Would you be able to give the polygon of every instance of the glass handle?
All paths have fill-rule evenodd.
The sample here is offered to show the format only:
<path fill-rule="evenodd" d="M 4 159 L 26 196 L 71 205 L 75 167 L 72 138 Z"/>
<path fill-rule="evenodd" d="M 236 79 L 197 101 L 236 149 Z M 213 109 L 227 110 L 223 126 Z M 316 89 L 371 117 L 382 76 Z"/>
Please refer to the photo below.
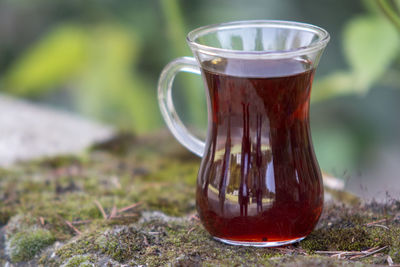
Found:
<path fill-rule="evenodd" d="M 174 60 L 167 65 L 166 65 L 161 74 L 158 84 L 158 100 L 161 112 L 162 115 L 169 129 L 177 140 L 188 149 L 195 154 L 202 157 L 204 152 L 205 143 L 189 132 L 180 119 L 174 107 L 172 96 L 172 88 L 175 76 L 181 71 L 200 75 L 200 69 L 196 60 L 191 57 L 182 57 Z"/>

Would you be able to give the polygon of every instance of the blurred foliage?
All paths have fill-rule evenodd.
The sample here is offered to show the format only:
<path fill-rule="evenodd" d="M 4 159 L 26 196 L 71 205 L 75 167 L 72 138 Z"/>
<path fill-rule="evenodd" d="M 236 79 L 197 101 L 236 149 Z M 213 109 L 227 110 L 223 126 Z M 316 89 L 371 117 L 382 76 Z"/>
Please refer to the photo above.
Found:
<path fill-rule="evenodd" d="M 141 132 L 146 132 L 159 127 L 161 122 L 156 104 L 154 83 L 150 83 L 135 70 L 141 50 L 141 43 L 137 34 L 115 21 L 111 20 L 93 25 L 70 23 L 58 24 L 20 55 L 10 67 L 3 79 L 3 87 L 10 93 L 22 96 L 36 97 L 61 88 L 67 88 L 72 91 L 78 110 L 86 114 L 114 124 L 121 128 Z M 399 8 L 390 5 L 388 0 L 381 0 L 374 5 L 367 3 L 370 9 L 383 9 L 381 13 L 374 12 L 353 18 L 345 26 L 343 33 L 342 44 L 345 57 L 350 69 L 337 70 L 316 81 L 314 86 L 313 101 L 320 101 L 346 94 L 364 94 L 380 79 L 399 53 L 400 43 L 398 33 L 390 21 L 396 24 L 400 17 L 395 15 Z M 159 0 L 160 6 L 162 12 L 170 52 L 174 57 L 190 55 L 190 51 L 184 41 L 187 30 L 180 9 L 178 0 Z M 180 99 L 184 104 L 184 118 L 198 123 L 206 120 L 201 101 L 195 101 L 202 98 L 203 91 L 192 89 L 198 87 L 196 81 L 188 77 L 182 80 L 184 89 L 180 93 Z M 390 20 L 385 19 L 381 14 L 385 14 Z"/>
<path fill-rule="evenodd" d="M 379 7 L 381 10 L 385 15 L 393 24 L 400 32 L 400 0 L 377 0 L 376 2 Z"/>
<path fill-rule="evenodd" d="M 135 1 L 97 1 L 5 0 L 0 2 L 0 82 L 1 90 L 11 94 L 53 104 L 106 122 L 137 133 L 146 133 L 164 126 L 157 105 L 156 86 L 158 77 L 163 67 L 174 58 L 192 55 L 185 42 L 185 36 L 188 31 L 199 26 L 231 20 L 260 19 L 279 19 L 303 21 L 322 26 L 331 32 L 332 38 L 322 59 L 313 87 L 313 110 L 327 110 L 331 102 L 332 115 L 320 112 L 313 120 L 313 133 L 317 154 L 323 168 L 329 171 L 334 166 L 344 169 L 354 168 L 374 145 L 374 140 L 386 137 L 385 133 L 392 131 L 396 109 L 375 116 L 377 108 L 371 110 L 371 102 L 383 105 L 388 102 L 377 103 L 374 99 L 356 108 L 342 111 L 345 101 L 351 102 L 350 106 L 363 95 L 366 99 L 373 89 L 400 89 L 400 0 L 326 1 L 298 0 L 278 1 L 252 0 L 251 5 L 239 0 L 223 1 L 203 0 L 186 1 L 172 0 Z M 201 88 L 199 76 L 182 74 L 178 76 L 174 85 L 177 108 L 185 122 L 202 123 L 207 120 L 204 105 L 204 92 Z M 383 116 L 392 120 L 384 123 Z M 382 130 L 372 129 L 378 124 Z"/>
<path fill-rule="evenodd" d="M 350 69 L 346 70 L 338 70 L 317 81 L 314 85 L 313 101 L 319 101 L 345 94 L 366 94 L 369 89 L 371 89 L 374 84 L 379 81 L 391 65 L 398 57 L 400 50 L 400 43 L 399 34 L 391 23 L 383 17 L 375 14 L 356 17 L 348 22 L 344 30 L 342 42 L 344 53 Z"/>
<path fill-rule="evenodd" d="M 344 97 L 347 97 L 348 103 L 342 106 L 343 112 L 337 107 L 333 117 L 338 117 L 336 121 L 325 114 L 324 126 L 313 128 L 313 139 L 320 164 L 323 169 L 335 172 L 341 175 L 348 170 L 363 169 L 365 173 L 365 167 L 374 168 L 370 164 L 381 161 L 373 155 L 378 152 L 377 143 L 381 146 L 391 140 L 391 146 L 397 146 L 396 139 L 386 138 L 387 134 L 382 133 L 386 131 L 395 133 L 398 129 L 392 125 L 388 125 L 384 118 L 388 118 L 393 122 L 397 121 L 395 110 L 389 108 L 390 102 L 382 103 L 377 99 L 372 102 L 370 100 L 361 106 L 357 99 L 368 94 L 371 89 L 390 90 L 394 88 L 400 89 L 400 72 L 399 68 L 400 42 L 400 28 L 397 22 L 400 18 L 400 0 L 380 0 L 376 1 L 364 0 L 364 7 L 369 11 L 351 18 L 344 26 L 342 33 L 341 44 L 347 68 L 337 69 L 316 80 L 313 86 L 312 103 L 316 104 L 324 102 L 324 109 L 330 106 L 325 103 L 337 98 L 344 102 Z M 359 110 L 348 107 L 359 105 Z M 376 141 L 381 138 L 386 139 L 385 141 Z M 376 106 L 381 110 L 378 114 Z M 395 178 L 399 174 L 392 174 Z M 361 111 L 363 115 L 358 115 Z M 364 167 L 360 163 L 364 162 Z M 381 106 L 387 104 L 387 107 Z"/>
<path fill-rule="evenodd" d="M 37 43 L 27 49 L 16 61 L 5 75 L 5 89 L 14 94 L 25 96 L 34 96 L 48 91 L 65 81 L 72 75 L 76 74 L 86 60 L 88 48 L 88 39 L 85 32 L 76 25 L 64 25 L 57 27 Z"/>
<path fill-rule="evenodd" d="M 40 39 L 21 54 L 9 68 L 3 79 L 3 88 L 10 93 L 20 96 L 37 98 L 47 93 L 67 87 L 72 93 L 77 110 L 84 114 L 103 120 L 126 130 L 132 130 L 138 133 L 148 132 L 157 128 L 161 125 L 161 121 L 156 101 L 154 84 L 149 82 L 134 69 L 141 51 L 141 43 L 135 33 L 127 29 L 121 24 L 114 21 L 108 21 L 93 25 L 88 25 L 72 23 L 57 24 Z M 160 0 L 160 6 L 164 15 L 165 26 L 170 45 L 170 49 L 175 57 L 190 55 L 190 51 L 185 42 L 186 31 L 177 0 Z M 202 101 L 192 101 L 203 98 L 204 91 L 191 89 L 197 87 L 197 81 L 189 77 L 185 77 L 179 80 L 187 90 L 181 90 L 180 101 L 186 103 L 184 117 L 197 123 L 203 123 L 206 119 L 206 112 L 202 111 Z"/>
<path fill-rule="evenodd" d="M 57 90 L 66 85 L 72 92 L 79 110 L 85 114 L 97 117 L 118 126 L 123 129 L 145 132 L 155 128 L 161 123 L 157 114 L 158 110 L 153 95 L 149 90 L 150 85 L 131 69 L 136 62 L 140 51 L 140 43 L 138 38 L 121 25 L 110 22 L 93 26 L 86 26 L 71 24 L 61 24 L 55 27 L 17 59 L 6 74 L 4 80 L 4 88 L 11 93 L 23 96 L 38 96 L 53 90 Z"/>
<path fill-rule="evenodd" d="M 125 31 L 122 27 L 106 25 L 104 26 L 98 26 L 92 31 L 93 37 L 93 41 L 91 50 L 92 58 L 88 63 L 87 68 L 82 77 L 76 83 L 73 87 L 79 89 L 74 91 L 78 105 L 85 114 L 96 115 L 125 129 L 136 129 L 137 132 L 147 131 L 156 127 L 160 122 L 156 113 L 158 109 L 154 100 L 153 94 L 149 90 L 149 83 L 134 72 L 130 71 L 132 63 L 136 62 L 138 53 L 140 51 L 138 38 L 134 38 Z"/>
<path fill-rule="evenodd" d="M 191 56 L 191 52 L 185 41 L 188 30 L 184 27 L 185 24 L 179 6 L 178 0 L 160 0 L 166 23 L 166 32 L 171 45 L 172 54 L 176 57 Z M 184 109 L 185 113 L 185 118 L 195 123 L 193 124 L 207 124 L 203 123 L 207 120 L 206 113 L 200 100 L 205 99 L 203 90 L 199 90 L 198 79 L 193 79 L 193 77 L 185 76 L 181 80 L 185 89 L 180 91 L 182 101 L 186 104 Z"/>

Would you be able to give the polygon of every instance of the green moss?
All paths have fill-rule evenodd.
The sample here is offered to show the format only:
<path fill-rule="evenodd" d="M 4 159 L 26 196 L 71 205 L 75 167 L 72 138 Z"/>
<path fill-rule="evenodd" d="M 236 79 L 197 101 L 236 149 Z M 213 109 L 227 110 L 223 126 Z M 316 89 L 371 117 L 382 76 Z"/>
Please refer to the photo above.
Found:
<path fill-rule="evenodd" d="M 12 216 L 15 212 L 13 211 L 8 207 L 0 207 L 0 226 L 1 226 L 7 223 L 8 221 Z"/>
<path fill-rule="evenodd" d="M 169 160 L 165 162 L 161 162 L 158 170 L 148 175 L 141 180 L 138 189 L 138 198 L 147 204 L 149 209 L 159 210 L 169 215 L 176 216 L 180 216 L 189 213 L 195 209 L 195 195 L 197 174 L 199 166 L 199 162 L 187 162 L 183 163 L 175 160 Z"/>
<path fill-rule="evenodd" d="M 196 181 L 198 170 L 200 166 L 200 162 L 182 162 L 172 159 L 167 160 L 169 161 L 161 162 L 158 170 L 154 172 L 147 177 L 155 181 L 160 181 L 177 182 L 184 183 L 187 185 L 194 186 L 196 185 Z"/>
<path fill-rule="evenodd" d="M 376 239 L 374 234 L 365 227 L 355 226 L 357 227 L 342 228 L 320 229 L 311 233 L 301 244 L 302 248 L 306 249 L 309 251 L 323 250 L 350 251 L 361 251 L 373 247 L 378 247 L 385 246 L 389 244 L 387 238 L 380 238 Z M 378 231 L 382 234 L 385 234 L 383 229 L 382 231 Z"/>
<path fill-rule="evenodd" d="M 109 256 L 113 259 L 119 262 L 124 262 L 129 259 L 133 258 L 135 253 L 141 250 L 141 245 L 140 247 L 141 242 L 137 240 L 139 237 L 138 232 L 131 229 L 127 229 L 125 230 L 119 231 L 116 233 L 107 233 L 105 238 L 100 241 L 100 243 L 98 238 L 97 242 L 101 249 L 101 252 Z"/>
<path fill-rule="evenodd" d="M 187 213 L 192 212 L 195 208 L 195 188 L 191 188 L 184 185 L 180 183 L 175 184 L 169 183 L 166 184 L 154 183 L 151 188 L 146 186 L 141 188 L 142 189 L 138 193 L 138 197 L 141 201 L 145 203 L 146 207 L 152 210 L 159 210 L 169 215 L 176 216 L 180 216 Z"/>
<path fill-rule="evenodd" d="M 374 255 L 376 256 L 363 258 L 360 260 L 373 264 L 385 264 L 387 256 L 385 254 L 391 256 L 395 263 L 400 262 L 400 238 L 400 226 L 396 221 L 394 217 L 399 211 L 398 207 L 394 204 L 380 205 L 373 203 L 369 205 L 359 206 L 351 210 L 344 207 L 331 206 L 326 213 L 328 216 L 322 219 L 320 223 L 321 227 L 313 232 L 301 243 L 301 247 L 312 253 L 316 251 L 361 251 L 376 247 L 379 248 L 386 247 L 386 249 L 381 251 L 385 256 Z M 368 223 L 384 220 L 381 224 L 368 224 Z"/>
<path fill-rule="evenodd" d="M 359 206 L 351 210 L 346 207 L 340 207 L 332 205 L 325 214 L 329 215 L 328 217 L 321 220 L 319 229 L 313 231 L 301 244 L 302 248 L 303 248 L 310 252 L 317 251 L 331 250 L 338 251 L 360 251 L 374 247 L 381 247 L 391 245 L 391 233 L 386 228 L 378 227 L 370 227 L 366 225 L 369 222 L 384 218 L 382 217 L 376 217 L 379 213 L 374 214 L 371 218 L 371 213 L 368 208 Z M 355 212 L 358 208 L 359 212 Z"/>
<path fill-rule="evenodd" d="M 356 267 L 365 267 L 370 265 L 364 263 L 353 261 L 333 258 L 314 255 L 305 256 L 301 255 L 287 255 L 280 258 L 272 259 L 269 265 L 272 266 L 297 266 L 320 267 L 333 267 L 331 266 L 340 267 L 338 266 L 349 267 L 351 266 Z"/>
<path fill-rule="evenodd" d="M 95 147 L 83 156 L 61 157 L 22 164 L 5 171 L 0 169 L 0 203 L 6 201 L 7 205 L 0 207 L 0 223 L 7 223 L 6 232 L 8 240 L 18 240 L 26 229 L 46 229 L 54 239 L 63 242 L 56 250 L 56 257 L 52 257 L 53 250 L 45 250 L 41 255 L 40 265 L 49 266 L 57 266 L 68 263 L 73 266 L 109 261 L 112 265 L 118 262 L 129 265 L 146 265 L 150 266 L 169 265 L 202 265 L 206 266 L 263 265 L 279 266 L 283 264 L 335 265 L 342 262 L 324 256 L 312 255 L 304 256 L 304 248 L 310 255 L 317 250 L 362 250 L 377 246 L 389 246 L 380 256 L 363 258 L 362 261 L 380 264 L 384 263 L 384 256 L 390 255 L 396 263 L 400 263 L 400 229 L 400 221 L 394 219 L 400 212 L 400 204 L 373 204 L 348 207 L 328 204 L 325 208 L 317 229 L 304 241 L 285 250 L 235 247 L 222 244 L 213 240 L 198 220 L 190 219 L 190 215 L 195 214 L 195 196 L 197 172 L 200 165 L 200 159 L 192 155 L 175 142 L 163 137 L 137 137 L 127 136 Z M 139 206 L 122 214 L 138 215 L 127 219 L 105 219 L 93 201 L 100 202 L 108 216 L 111 212 L 114 206 L 119 209 L 141 201 Z M 388 230 L 381 227 L 368 227 L 364 224 L 386 218 Z M 73 224 L 82 234 L 78 235 L 66 222 L 87 220 L 87 222 Z M 27 249 L 22 254 L 29 254 L 29 246 L 22 246 Z M 164 215 L 181 216 L 177 218 Z"/>
<path fill-rule="evenodd" d="M 109 231 L 101 232 L 97 230 L 83 235 L 73 242 L 69 243 L 56 251 L 56 254 L 63 260 L 67 259 L 74 255 L 79 255 L 91 253 L 104 254 L 119 262 L 123 262 L 133 257 L 133 254 L 141 249 L 140 242 L 143 239 L 135 228 L 121 228 L 116 231 Z"/>
<path fill-rule="evenodd" d="M 76 266 L 82 267 L 86 267 L 93 266 L 94 259 L 92 256 L 84 255 L 78 255 L 72 257 L 65 263 L 64 267 L 78 267 Z"/>
<path fill-rule="evenodd" d="M 134 135 L 128 132 L 123 132 L 101 143 L 96 144 L 91 147 L 91 150 L 96 151 L 96 150 L 103 151 L 114 154 L 119 156 L 123 156 L 127 154 L 130 150 L 136 139 Z"/>
<path fill-rule="evenodd" d="M 55 240 L 51 232 L 45 229 L 37 228 L 39 229 L 30 229 L 23 231 L 19 232 L 12 236 L 8 242 L 7 247 L 8 253 L 12 261 L 15 262 L 26 261 L 31 259 L 38 253 L 43 249 L 52 244 Z"/>
<path fill-rule="evenodd" d="M 68 259 L 74 256 L 75 255 L 82 255 L 90 253 L 95 251 L 99 249 L 95 241 L 100 232 L 98 231 L 100 230 L 95 230 L 93 231 L 88 233 L 82 234 L 80 237 L 75 240 L 73 240 L 60 248 L 56 250 L 56 255 L 63 261 Z"/>
<path fill-rule="evenodd" d="M 63 156 L 50 157 L 38 160 L 39 161 L 33 161 L 29 164 L 37 165 L 36 164 L 41 167 L 48 168 L 60 168 L 65 166 L 76 165 L 81 165 L 84 161 L 84 157 L 83 155 L 79 156 L 73 155 L 61 155 Z"/>
<path fill-rule="evenodd" d="M 101 202 L 106 212 L 110 213 L 114 205 L 120 208 L 139 201 L 143 203 L 142 207 L 146 209 L 160 210 L 170 215 L 181 215 L 194 211 L 194 197 L 196 176 L 199 162 L 194 162 L 188 152 L 182 152 L 173 145 L 171 150 L 175 157 L 166 156 L 168 146 L 162 146 L 152 140 L 140 141 L 131 136 L 124 136 L 108 143 L 95 146 L 91 152 L 85 156 L 64 156 L 46 159 L 17 166 L 13 169 L 7 171 L 0 181 L 0 185 L 4 190 L 4 198 L 8 201 L 8 205 L 0 210 L 0 224 L 6 223 L 10 217 L 18 213 L 24 214 L 28 212 L 37 220 L 42 217 L 45 221 L 47 228 L 60 240 L 65 240 L 72 237 L 75 233 L 65 224 L 65 220 L 93 220 L 102 219 L 102 215 L 93 201 Z M 152 160 L 142 160 L 143 151 L 152 151 L 149 155 Z M 116 147 L 124 147 L 133 148 L 124 152 L 122 158 Z M 84 231 L 88 225 L 81 225 L 77 228 Z M 185 157 L 190 160 L 186 161 L 176 160 Z M 159 147 L 165 150 L 157 153 Z M 4 200 L 0 194 L 0 201 Z M 116 148 L 118 153 L 113 153 Z"/>
<path fill-rule="evenodd" d="M 399 224 L 396 228 L 392 228 L 390 233 L 391 241 L 390 249 L 389 254 L 394 262 L 396 263 L 400 263 L 400 226 Z"/>

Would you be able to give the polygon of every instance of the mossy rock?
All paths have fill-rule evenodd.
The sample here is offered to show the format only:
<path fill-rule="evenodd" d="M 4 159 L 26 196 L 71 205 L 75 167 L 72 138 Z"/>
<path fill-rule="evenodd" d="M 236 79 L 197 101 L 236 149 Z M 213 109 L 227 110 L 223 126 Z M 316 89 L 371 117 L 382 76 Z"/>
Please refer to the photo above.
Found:
<path fill-rule="evenodd" d="M 51 232 L 48 230 L 40 228 L 30 228 L 19 231 L 10 237 L 6 244 L 6 250 L 12 262 L 18 262 L 31 260 L 31 259 L 45 248 L 54 243 L 55 239 Z"/>
<path fill-rule="evenodd" d="M 327 203 L 317 228 L 303 241 L 294 245 L 275 249 L 236 247 L 221 244 L 211 238 L 196 217 L 195 202 L 195 183 L 200 160 L 188 152 L 165 134 L 143 137 L 124 134 L 102 144 L 98 144 L 80 155 L 57 157 L 23 163 L 6 170 L 0 170 L 0 265 L 10 262 L 17 265 L 70 266 L 117 266 L 122 264 L 155 266 L 166 265 L 189 266 L 211 265 L 232 266 L 262 265 L 273 266 L 296 266 L 300 265 L 319 266 L 357 266 L 371 264 L 387 264 L 389 255 L 394 263 L 400 263 L 400 202 L 394 199 L 385 204 L 349 202 L 353 205 L 344 205 L 337 198 L 335 203 Z M 338 253 L 352 251 L 375 251 L 372 249 L 382 249 L 375 253 L 358 257 Z M 338 251 L 335 256 L 331 251 Z"/>

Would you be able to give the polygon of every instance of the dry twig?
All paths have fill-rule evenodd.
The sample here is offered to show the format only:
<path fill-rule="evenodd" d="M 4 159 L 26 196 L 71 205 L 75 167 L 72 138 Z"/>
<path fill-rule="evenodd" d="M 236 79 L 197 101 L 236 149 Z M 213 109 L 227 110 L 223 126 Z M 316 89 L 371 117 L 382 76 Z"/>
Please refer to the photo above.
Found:
<path fill-rule="evenodd" d="M 79 220 L 81 221 L 77 220 L 79 221 L 71 221 L 71 224 L 74 225 L 78 225 L 90 223 L 93 221 L 91 220 Z"/>
<path fill-rule="evenodd" d="M 384 225 L 379 224 L 375 224 L 368 227 L 380 227 L 385 229 L 386 230 L 390 230 L 390 228 Z"/>
<path fill-rule="evenodd" d="M 354 259 L 362 258 L 367 257 L 371 255 L 375 254 L 387 248 L 389 246 L 385 246 L 380 248 L 378 247 L 374 247 L 367 250 L 361 251 L 315 251 L 315 253 L 320 254 L 331 254 L 330 257 L 336 257 L 339 259 L 345 258 Z"/>
<path fill-rule="evenodd" d="M 367 257 L 383 250 L 387 248 L 389 246 L 383 246 L 385 247 L 377 248 L 374 250 L 370 250 L 372 249 L 365 251 L 364 255 L 357 255 L 349 258 L 351 259 L 355 259 Z"/>
<path fill-rule="evenodd" d="M 127 211 L 136 207 L 142 204 L 142 202 L 139 202 L 135 203 L 131 205 L 125 207 L 118 210 L 117 209 L 117 213 L 121 213 Z"/>
<path fill-rule="evenodd" d="M 197 214 L 194 214 L 190 216 L 189 219 L 189 220 L 200 221 L 200 219 Z"/>
<path fill-rule="evenodd" d="M 116 216 L 118 211 L 117 210 L 116 206 L 114 205 L 108 218 L 109 219 L 110 219 Z"/>
<path fill-rule="evenodd" d="M 94 202 L 102 214 L 104 219 L 107 219 L 107 215 L 104 210 L 100 202 L 96 200 Z"/>
<path fill-rule="evenodd" d="M 383 219 L 379 220 L 371 222 L 364 224 L 366 226 L 372 226 L 373 225 L 382 223 L 387 221 L 387 219 Z"/>
<path fill-rule="evenodd" d="M 307 255 L 306 251 L 300 248 L 296 248 L 282 247 L 284 248 L 277 247 L 279 248 L 275 248 L 275 249 L 284 254 L 290 254 L 297 253 L 303 255 Z"/>
<path fill-rule="evenodd" d="M 81 233 L 83 232 L 80 232 L 77 228 L 72 225 L 72 223 L 66 220 L 65 221 L 65 222 L 73 231 L 79 235 L 83 234 Z"/>
<path fill-rule="evenodd" d="M 149 246 L 149 243 L 146 236 L 144 234 L 143 238 L 144 240 L 143 241 L 146 246 Z"/>
<path fill-rule="evenodd" d="M 196 227 L 192 227 L 192 228 L 188 230 L 187 234 L 189 235 L 195 228 Z"/>
<path fill-rule="evenodd" d="M 139 215 L 135 213 L 131 213 L 129 214 L 117 215 L 112 217 L 112 219 L 122 219 L 136 217 Z"/>
<path fill-rule="evenodd" d="M 384 223 L 388 221 L 386 218 L 384 219 L 383 219 L 371 222 L 364 224 L 365 226 L 370 227 L 379 227 L 383 228 L 387 230 L 389 230 L 389 227 L 381 224 L 382 223 Z"/>

